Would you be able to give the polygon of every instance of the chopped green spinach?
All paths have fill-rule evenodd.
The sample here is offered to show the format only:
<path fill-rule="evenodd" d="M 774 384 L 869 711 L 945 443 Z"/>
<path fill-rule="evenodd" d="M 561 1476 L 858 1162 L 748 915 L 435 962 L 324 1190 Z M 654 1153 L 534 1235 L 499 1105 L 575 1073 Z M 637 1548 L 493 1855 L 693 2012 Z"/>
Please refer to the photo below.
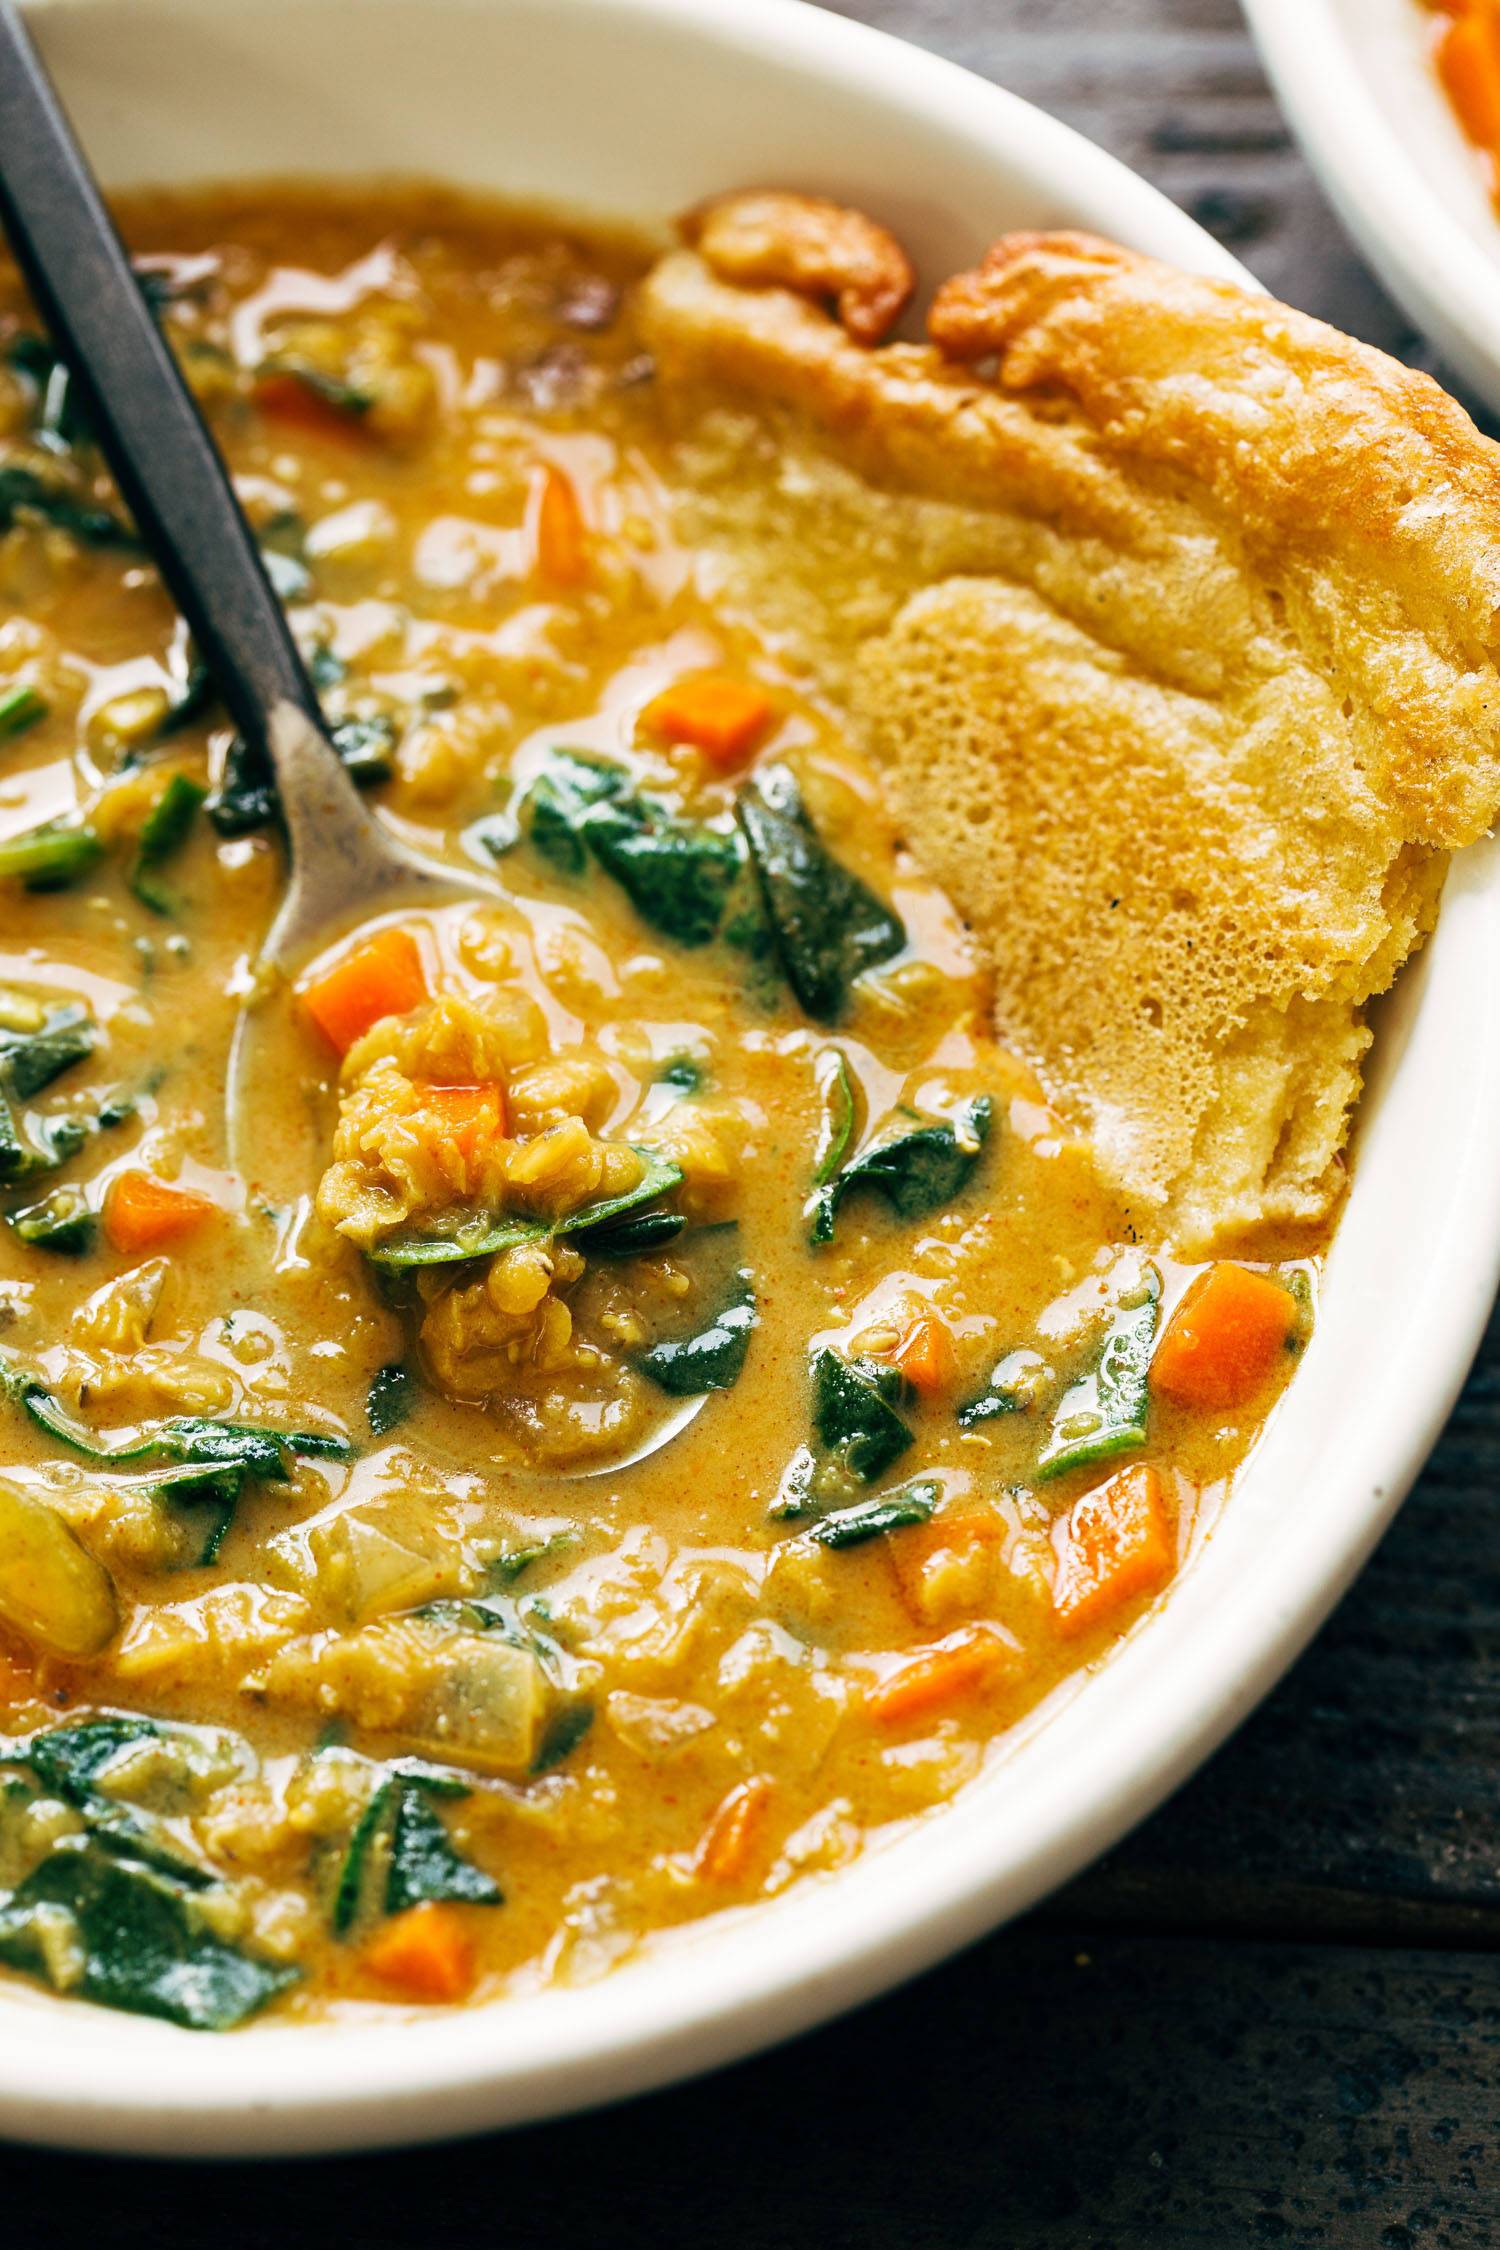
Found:
<path fill-rule="evenodd" d="M 12 739 L 47 717 L 50 706 L 37 689 L 28 683 L 18 683 L 0 695 L 0 740 Z"/>
<path fill-rule="evenodd" d="M 0 1083 L 9 1094 L 22 1101 L 29 1100 L 64 1072 L 93 1053 L 97 1035 L 90 1019 L 82 1006 L 67 1005 L 48 1012 L 39 1030 L 22 1033 L 0 1033 Z"/>
<path fill-rule="evenodd" d="M 787 767 L 771 767 L 745 784 L 737 796 L 735 814 L 746 843 L 783 971 L 801 1008 L 817 1022 L 836 1023 L 848 1005 L 854 983 L 862 973 L 900 952 L 908 942 L 904 926 L 891 909 L 826 850 L 805 810 L 795 781 Z"/>
<path fill-rule="evenodd" d="M 219 783 L 205 805 L 208 819 L 220 836 L 235 838 L 258 831 L 279 818 L 279 800 L 265 747 L 236 734 L 227 749 Z M 390 719 L 380 717 L 342 722 L 329 728 L 329 738 L 358 787 L 368 787 L 391 777 L 395 729 Z"/>
<path fill-rule="evenodd" d="M 1039 1395 L 1052 1380 L 1052 1371 L 1035 1351 L 1021 1350 L 1005 1354 L 994 1368 L 985 1388 L 956 1407 L 955 1418 L 960 1428 L 967 1430 L 981 1427 L 984 1423 L 1030 1411 L 1038 1402 Z"/>
<path fill-rule="evenodd" d="M 807 1536 L 828 1548 L 838 1550 L 857 1545 L 894 1530 L 930 1520 L 942 1492 L 936 1480 L 916 1479 L 887 1493 L 832 1511 L 810 1526 Z"/>
<path fill-rule="evenodd" d="M 637 1367 L 655 1386 L 673 1397 L 695 1396 L 732 1388 L 741 1374 L 757 1319 L 757 1298 L 751 1274 L 742 1267 L 733 1277 L 727 1299 L 707 1326 L 689 1337 L 659 1341 L 638 1357 Z"/>
<path fill-rule="evenodd" d="M 0 841 L 0 879 L 17 879 L 30 891 L 51 891 L 66 887 L 93 868 L 104 855 L 104 844 L 92 826 L 71 815 L 50 821 Z"/>
<path fill-rule="evenodd" d="M 558 1220 L 546 1220 L 481 1212 L 468 1215 L 442 1235 L 414 1233 L 390 1237 L 368 1253 L 377 1265 L 388 1268 L 434 1265 L 493 1255 L 524 1242 L 569 1235 L 586 1254 L 592 1249 L 596 1232 L 605 1238 L 605 1254 L 610 1254 L 610 1236 L 618 1237 L 617 1222 L 681 1184 L 682 1168 L 646 1147 L 636 1147 L 646 1167 L 637 1186 L 618 1195 L 597 1200 Z"/>
<path fill-rule="evenodd" d="M 674 816 L 646 796 L 631 795 L 597 801 L 580 823 L 585 840 L 602 867 L 618 882 L 643 920 L 685 948 L 700 948 L 715 936 L 741 860 L 733 833 Z"/>
<path fill-rule="evenodd" d="M 246 2020 L 298 1978 L 297 1969 L 240 1951 L 216 1935 L 200 1897 L 179 1879 L 135 1861 L 108 1856 L 92 1836 L 64 1836 L 0 1904 L 0 1961 L 51 1983 L 59 1951 L 56 1940 L 60 1915 L 79 1950 L 77 1977 L 63 1988 L 104 2006 L 159 2017 L 191 2030 L 223 2030 Z"/>
<path fill-rule="evenodd" d="M 403 1362 L 392 1362 L 380 1368 L 371 1380 L 367 1400 L 367 1419 L 372 1433 L 378 1437 L 384 1436 L 406 1419 L 414 1409 L 420 1396 L 420 1385 L 416 1372 Z"/>
<path fill-rule="evenodd" d="M 83 1828 L 55 1836 L 23 1879 L 0 1897 L 0 1961 L 106 2006 L 158 2016 L 191 2029 L 222 2029 L 244 2020 L 296 1978 L 296 1969 L 262 1960 L 226 1942 L 216 1932 L 206 1894 L 217 1888 L 212 1874 L 185 1856 L 159 1822 L 101 1785 L 116 1754 L 138 1744 L 166 1739 L 163 1730 L 144 1718 L 107 1715 L 39 1734 L 0 1753 L 21 1786 L 5 1793 L 6 1805 L 22 1811 L 41 1794 L 65 1802 L 83 1822 Z"/>
<path fill-rule="evenodd" d="M 83 1256 L 94 1246 L 98 1222 L 82 1191 L 74 1186 L 57 1189 L 37 1203 L 10 1211 L 6 1219 L 19 1240 L 28 1246 L 64 1256 Z"/>
<path fill-rule="evenodd" d="M 593 1724 L 594 1712 L 593 1705 L 584 1700 L 560 1704 L 547 1720 L 530 1768 L 532 1775 L 537 1776 L 549 1771 L 565 1761 L 587 1736 Z"/>
<path fill-rule="evenodd" d="M 910 1447 L 914 1434 L 897 1413 L 869 1372 L 853 1365 L 825 1346 L 815 1353 L 812 1364 L 814 1430 L 822 1448 L 861 1482 L 873 1483 Z"/>
<path fill-rule="evenodd" d="M 182 848 L 207 793 L 204 787 L 185 773 L 174 773 L 141 827 L 128 880 L 130 889 L 141 902 L 157 914 L 170 915 L 176 911 L 176 901 L 157 879 L 157 870 Z"/>
<path fill-rule="evenodd" d="M 1078 1468 L 1094 1465 L 1139 1447 L 1146 1441 L 1149 1404 L 1148 1374 L 1160 1311 L 1161 1279 L 1154 1266 L 1145 1265 L 1140 1283 L 1128 1292 L 1117 1308 L 1093 1367 L 1065 1390 L 1055 1409 L 1050 1434 L 1037 1463 L 1037 1477 L 1049 1480 Z"/>
<path fill-rule="evenodd" d="M 815 1081 L 822 1106 L 818 1138 L 815 1151 L 813 1181 L 816 1189 L 826 1188 L 845 1162 L 853 1138 L 856 1113 L 854 1089 L 847 1058 L 841 1049 L 831 1046 L 821 1050 L 815 1061 Z"/>
<path fill-rule="evenodd" d="M 503 1894 L 493 1878 L 458 1854 L 431 1802 L 431 1797 L 462 1798 L 470 1791 L 455 1777 L 411 1763 L 390 1771 L 376 1785 L 357 1822 L 337 1877 L 331 1917 L 335 1934 L 346 1936 L 358 1922 L 379 1913 L 396 1914 L 415 1904 L 443 1901 L 493 1905 L 503 1904 Z"/>
<path fill-rule="evenodd" d="M 867 1191 L 880 1195 L 899 1218 L 920 1218 L 952 1201 L 966 1185 L 982 1153 L 990 1131 L 994 1104 L 987 1094 L 966 1101 L 949 1120 L 922 1124 L 863 1151 L 819 1187 L 811 1203 L 811 1241 L 821 1245 L 833 1239 L 841 1205 L 852 1192 Z"/>
<path fill-rule="evenodd" d="M 17 522 L 33 518 L 59 529 L 90 547 L 138 550 L 140 543 L 133 530 L 114 514 L 93 504 L 59 481 L 48 480 L 32 470 L 18 466 L 0 467 L 0 531 L 7 531 Z"/>

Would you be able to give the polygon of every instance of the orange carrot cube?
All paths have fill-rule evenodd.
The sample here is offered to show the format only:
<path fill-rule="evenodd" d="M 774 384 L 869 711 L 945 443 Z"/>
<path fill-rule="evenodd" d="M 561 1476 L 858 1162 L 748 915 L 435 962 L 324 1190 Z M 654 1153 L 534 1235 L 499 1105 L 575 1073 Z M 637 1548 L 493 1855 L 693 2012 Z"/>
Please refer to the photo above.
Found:
<path fill-rule="evenodd" d="M 1290 1292 L 1266 1276 L 1230 1262 L 1219 1262 L 1193 1281 L 1175 1310 L 1152 1357 L 1149 1380 L 1154 1392 L 1188 1406 L 1216 1409 L 1242 1406 L 1259 1391 L 1280 1361 L 1297 1321 L 1297 1305 Z"/>
<path fill-rule="evenodd" d="M 1171 1575 L 1175 1564 L 1175 1540 L 1167 1518 L 1160 1476 L 1150 1464 L 1132 1464 L 1076 1500 L 1062 1526 L 1058 1565 L 1053 1588 L 1054 1619 L 1060 1636 L 1073 1638 L 1100 1624 L 1133 1599 L 1159 1589 Z"/>
<path fill-rule="evenodd" d="M 362 946 L 342 957 L 328 972 L 301 990 L 302 1007 L 340 1055 L 384 1016 L 405 1014 L 428 996 L 420 952 L 412 935 L 402 928 L 387 928 Z"/>
<path fill-rule="evenodd" d="M 694 746 L 717 769 L 728 772 L 743 763 L 760 743 L 775 716 L 771 700 L 758 685 L 720 674 L 705 674 L 678 680 L 655 697 L 642 709 L 642 722 L 662 740 Z"/>
<path fill-rule="evenodd" d="M 440 2003 L 461 2001 L 472 1990 L 476 1974 L 475 1947 L 461 1909 L 447 1903 L 427 1902 L 410 1908 L 392 1918 L 362 1947 L 361 1964 L 371 1974 L 415 2000 Z"/>
<path fill-rule="evenodd" d="M 216 1215 L 220 1207 L 207 1195 L 169 1185 L 143 1170 L 130 1170 L 116 1176 L 105 1201 L 104 1220 L 107 1237 L 116 1250 L 131 1257 L 148 1253 L 191 1234 Z"/>

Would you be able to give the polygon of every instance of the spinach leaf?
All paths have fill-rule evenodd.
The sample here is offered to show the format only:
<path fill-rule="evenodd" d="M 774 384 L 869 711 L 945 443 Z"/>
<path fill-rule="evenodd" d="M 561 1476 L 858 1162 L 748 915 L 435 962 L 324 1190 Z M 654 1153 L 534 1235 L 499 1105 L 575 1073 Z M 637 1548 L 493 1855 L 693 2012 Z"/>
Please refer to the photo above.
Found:
<path fill-rule="evenodd" d="M 0 1387 L 51 1437 L 85 1458 L 108 1467 L 160 1461 L 204 1469 L 233 1469 L 250 1478 L 279 1482 L 289 1479 L 288 1457 L 297 1455 L 347 1461 L 354 1456 L 348 1440 L 325 1433 L 295 1431 L 192 1417 L 175 1417 L 127 1444 L 99 1442 L 93 1434 L 72 1420 L 36 1374 L 0 1357 Z"/>
<path fill-rule="evenodd" d="M 854 1546 L 893 1530 L 930 1520 L 940 1496 L 940 1487 L 935 1480 L 917 1479 L 888 1493 L 830 1512 L 810 1527 L 808 1537 L 835 1551 Z"/>
<path fill-rule="evenodd" d="M 493 1878 L 457 1853 L 419 1781 L 398 1782 L 384 1907 L 391 1915 L 420 1902 L 449 1901 L 496 1905 L 503 1903 L 503 1894 Z"/>
<path fill-rule="evenodd" d="M 1049 1480 L 1074 1469 L 1102 1462 L 1141 1446 L 1146 1441 L 1149 1403 L 1148 1374 L 1160 1308 L 1161 1284 L 1156 1268 L 1147 1264 L 1139 1285 L 1122 1301 L 1112 1321 L 1094 1367 L 1065 1391 L 1055 1410 L 1049 1439 L 1038 1461 L 1036 1475 Z"/>
<path fill-rule="evenodd" d="M 368 1255 L 378 1266 L 393 1268 L 442 1264 L 492 1255 L 523 1242 L 566 1235 L 576 1237 L 578 1247 L 586 1253 L 591 1250 L 595 1231 L 618 1234 L 614 1223 L 680 1185 L 683 1176 L 680 1167 L 646 1147 L 636 1147 L 645 1167 L 637 1186 L 614 1197 L 602 1198 L 556 1221 L 481 1213 L 467 1214 L 446 1233 L 397 1235 L 376 1246 Z"/>
<path fill-rule="evenodd" d="M 150 1497 L 178 1510 L 187 1506 L 200 1513 L 201 1536 L 197 1552 L 190 1560 L 201 1568 L 217 1562 L 247 1476 L 246 1470 L 237 1466 L 210 1468 L 188 1465 L 174 1469 L 144 1487 Z"/>
<path fill-rule="evenodd" d="M 616 1231 L 618 1221 L 682 1184 L 683 1173 L 677 1164 L 646 1147 L 631 1144 L 646 1166 L 642 1177 L 633 1188 L 585 1207 L 556 1223 L 552 1231 L 577 1237 L 577 1248 L 588 1254 L 598 1238 L 605 1231 Z"/>
<path fill-rule="evenodd" d="M 978 1161 L 990 1131 L 993 1106 L 988 1094 L 966 1101 L 950 1120 L 920 1125 L 860 1153 L 819 1189 L 812 1201 L 811 1241 L 822 1245 L 833 1239 L 839 1210 L 849 1193 L 862 1190 L 879 1194 L 899 1217 L 908 1219 L 924 1216 L 950 1202 L 964 1188 Z"/>
<path fill-rule="evenodd" d="M 629 776 L 623 767 L 563 749 L 551 750 L 547 764 L 525 791 L 514 817 L 537 851 L 567 874 L 580 875 L 588 862 L 584 826 L 589 809 L 628 792 Z"/>
<path fill-rule="evenodd" d="M 815 1188 L 826 1188 L 845 1161 L 853 1137 L 855 1122 L 855 1096 L 848 1062 L 841 1048 L 829 1047 L 820 1051 L 815 1063 L 815 1081 L 823 1109 L 815 1154 L 813 1179 Z"/>
<path fill-rule="evenodd" d="M 551 1535 L 544 1540 L 505 1552 L 494 1559 L 488 1566 L 488 1577 L 493 1584 L 502 1587 L 511 1585 L 537 1563 L 578 1544 L 580 1535 L 575 1529 L 568 1528 Z"/>
<path fill-rule="evenodd" d="M 204 787 L 180 771 L 173 775 L 141 827 L 128 883 L 135 896 L 152 911 L 168 916 L 176 910 L 172 897 L 156 879 L 156 870 L 182 848 L 207 793 Z"/>
<path fill-rule="evenodd" d="M 624 1258 L 644 1255 L 662 1248 L 682 1232 L 688 1222 L 681 1213 L 661 1211 L 629 1215 L 591 1228 L 583 1246 L 592 1257 Z"/>
<path fill-rule="evenodd" d="M 715 935 L 740 866 L 740 849 L 734 833 L 677 816 L 656 800 L 634 790 L 624 767 L 570 750 L 556 748 L 518 802 L 513 825 L 546 858 L 568 875 L 582 875 L 591 856 L 619 883 L 644 921 L 686 947 L 700 947 Z M 510 837 L 503 827 L 493 838 L 503 850 Z"/>
<path fill-rule="evenodd" d="M 79 1152 L 96 1124 L 105 1123 L 103 1112 L 97 1120 L 70 1114 L 52 1118 L 30 1118 L 28 1138 L 19 1132 L 7 1105 L 0 1099 L 0 1184 L 9 1185 L 58 1168 Z"/>
<path fill-rule="evenodd" d="M 657 1073 L 657 1083 L 666 1085 L 683 1094 L 694 1094 L 701 1091 L 705 1083 L 705 1071 L 691 1055 L 682 1054 L 670 1058 Z"/>
<path fill-rule="evenodd" d="M 7 1221 L 20 1241 L 31 1247 L 66 1256 L 84 1256 L 94 1245 L 98 1223 L 81 1189 L 69 1187 L 57 1189 L 38 1203 L 8 1212 Z"/>
<path fill-rule="evenodd" d="M 865 971 L 903 950 L 908 938 L 899 917 L 826 851 L 805 811 L 790 770 L 774 766 L 741 787 L 734 811 L 745 840 L 785 975 L 803 1011 L 818 1022 L 836 1022 L 847 1006 L 854 982 Z"/>
<path fill-rule="evenodd" d="M 1053 1379 L 1052 1371 L 1035 1351 L 1017 1350 L 1004 1355 L 993 1369 L 986 1388 L 958 1405 L 954 1414 L 960 1429 L 978 1428 L 987 1422 L 1030 1411 Z"/>
<path fill-rule="evenodd" d="M 452 1798 L 469 1794 L 466 1786 L 453 1777 L 408 1767 L 391 1773 L 378 1784 L 359 1818 L 339 1874 L 331 1917 L 335 1934 L 346 1935 L 364 1915 L 376 1910 L 392 1915 L 416 1904 L 438 1901 L 499 1905 L 504 1897 L 494 1879 L 457 1853 L 429 1800 L 432 1794 Z"/>
<path fill-rule="evenodd" d="M 50 821 L 0 842 L 0 879 L 18 879 L 27 890 L 44 892 L 65 888 L 95 866 L 104 854 L 104 845 L 94 829 L 77 818 L 67 817 Z"/>
<path fill-rule="evenodd" d="M 185 674 L 172 688 L 169 704 L 157 730 L 156 741 L 164 741 L 170 739 L 207 713 L 216 702 L 216 691 L 210 669 L 195 655 L 190 653 L 187 659 Z"/>
<path fill-rule="evenodd" d="M 812 1365 L 814 1431 L 822 1447 L 863 1483 L 875 1482 L 913 1443 L 913 1434 L 870 1376 L 824 1346 L 815 1353 Z"/>
<path fill-rule="evenodd" d="M 530 1768 L 532 1776 L 540 1775 L 563 1763 L 586 1737 L 592 1727 L 594 1716 L 593 1706 L 584 1700 L 560 1705 L 547 1720 Z"/>
<path fill-rule="evenodd" d="M 10 1094 L 23 1101 L 31 1098 L 66 1070 L 92 1053 L 97 1035 L 83 1007 L 68 1004 L 49 1013 L 38 1030 L 26 1033 L 0 1033 L 0 1082 Z"/>
<path fill-rule="evenodd" d="M 739 851 L 733 834 L 675 817 L 647 797 L 634 795 L 598 801 L 583 816 L 581 831 L 598 862 L 620 885 L 643 920 L 682 946 L 695 949 L 709 942 L 717 932 L 727 897 L 739 870 Z"/>
<path fill-rule="evenodd" d="M 0 1960 L 47 1981 L 56 1952 L 48 1942 L 59 1909 L 68 1916 L 84 1955 L 82 1977 L 67 1989 L 102 2005 L 163 2018 L 188 2029 L 221 2030 L 246 2020 L 298 1977 L 296 1968 L 257 1959 L 216 1937 L 199 1899 L 178 1880 L 138 1862 L 116 1858 L 101 1850 L 96 1837 L 63 1837 L 0 1905 Z"/>
<path fill-rule="evenodd" d="M 25 1762 L 50 1791 L 81 1810 L 92 1807 L 98 1794 L 93 1786 L 99 1772 L 124 1748 L 146 1741 L 160 1739 L 160 1730 L 152 1721 L 136 1716 L 107 1714 L 72 1725 L 54 1728 L 34 1736 L 25 1747 L 21 1762 Z"/>
<path fill-rule="evenodd" d="M 0 740 L 11 740 L 46 717 L 50 707 L 37 689 L 27 683 L 18 683 L 0 695 Z"/>
<path fill-rule="evenodd" d="M 639 1357 L 636 1366 L 655 1386 L 671 1396 L 697 1396 L 711 1391 L 731 1389 L 742 1372 L 752 1333 L 757 1323 L 757 1299 L 751 1274 L 742 1267 L 735 1274 L 727 1301 L 706 1328 L 689 1337 L 658 1342 Z"/>
<path fill-rule="evenodd" d="M 376 1842 L 393 1815 L 394 1783 L 387 1781 L 376 1788 L 360 1814 L 338 1875 L 331 1915 L 332 1929 L 337 1936 L 345 1936 L 360 1916 L 368 1887 L 367 1876 Z"/>
<path fill-rule="evenodd" d="M 232 839 L 260 830 L 279 817 L 279 801 L 265 748 L 236 734 L 227 750 L 218 787 L 206 802 L 206 815 L 218 834 Z M 388 718 L 351 720 L 329 727 L 329 737 L 357 786 L 367 787 L 389 778 L 395 730 Z"/>
<path fill-rule="evenodd" d="M 370 1429 L 377 1437 L 386 1435 L 410 1415 L 420 1397 L 420 1384 L 414 1371 L 403 1362 L 394 1362 L 380 1368 L 370 1382 L 366 1411 Z"/>
<path fill-rule="evenodd" d="M 17 466 L 0 467 L 0 531 L 7 531 L 18 521 L 31 516 L 67 533 L 87 546 L 138 551 L 140 543 L 132 530 L 120 518 L 69 491 L 62 483 L 48 481 L 32 470 Z"/>
<path fill-rule="evenodd" d="M 98 1786 L 99 1777 L 120 1751 L 143 1742 L 162 1742 L 163 1730 L 151 1721 L 132 1716 L 106 1714 L 68 1726 L 47 1730 L 7 1755 L 9 1762 L 29 1768 L 44 1789 L 73 1807 L 88 1821 L 90 1833 L 103 1850 L 140 1861 L 190 1888 L 208 1887 L 213 1878 L 184 1854 L 158 1821 Z"/>
<path fill-rule="evenodd" d="M 768 1512 L 774 1520 L 798 1519 L 816 1511 L 818 1500 L 819 1462 L 810 1446 L 802 1445 L 794 1453 L 782 1474 L 776 1495 Z"/>

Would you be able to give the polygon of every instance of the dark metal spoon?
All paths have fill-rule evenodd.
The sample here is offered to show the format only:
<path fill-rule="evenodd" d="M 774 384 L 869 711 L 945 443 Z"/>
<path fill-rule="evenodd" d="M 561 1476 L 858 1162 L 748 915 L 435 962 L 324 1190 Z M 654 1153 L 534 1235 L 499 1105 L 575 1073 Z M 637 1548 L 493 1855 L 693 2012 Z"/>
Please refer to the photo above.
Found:
<path fill-rule="evenodd" d="M 367 811 L 328 736 L 321 708 L 215 444 L 148 307 L 91 172 L 16 6 L 0 4 L 0 221 L 41 317 L 81 393 L 96 438 L 143 541 L 188 626 L 235 725 L 248 742 L 264 750 L 274 772 L 291 856 L 290 880 L 259 957 L 269 969 L 306 954 L 365 914 L 408 901 L 428 906 L 501 891 L 477 871 L 463 875 L 398 843 Z M 232 1135 L 245 1068 L 245 1020 L 242 1016 L 231 1063 L 228 1096 Z"/>

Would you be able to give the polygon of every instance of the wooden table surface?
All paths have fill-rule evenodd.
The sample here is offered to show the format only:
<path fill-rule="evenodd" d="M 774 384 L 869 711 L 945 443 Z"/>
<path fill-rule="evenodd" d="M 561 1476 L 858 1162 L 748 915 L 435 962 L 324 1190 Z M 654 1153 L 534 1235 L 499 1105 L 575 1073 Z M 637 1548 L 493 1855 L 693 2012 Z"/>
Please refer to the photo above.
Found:
<path fill-rule="evenodd" d="M 1358 1586 L 1284 1686 L 1199 1778 L 1117 1852 L 1027 1921 L 844 2023 L 707 2081 L 581 2120 L 439 2150 L 300 2165 L 170 2168 L 7 2150 L 0 2159 L 5 2238 L 33 2250 L 97 2239 L 113 2250 L 275 2250 L 332 2239 L 362 2250 L 512 2242 L 530 2250 L 1039 2250 L 1472 2250 L 1500 2243 L 1500 1489 L 1500 1326 L 1494 1330 L 1428 1471 Z M 842 0 L 842 11 L 936 49 L 1060 114 L 1159 184 L 1288 299 L 1424 366 L 1431 354 L 1354 256 L 1281 123 L 1233 0 Z"/>

